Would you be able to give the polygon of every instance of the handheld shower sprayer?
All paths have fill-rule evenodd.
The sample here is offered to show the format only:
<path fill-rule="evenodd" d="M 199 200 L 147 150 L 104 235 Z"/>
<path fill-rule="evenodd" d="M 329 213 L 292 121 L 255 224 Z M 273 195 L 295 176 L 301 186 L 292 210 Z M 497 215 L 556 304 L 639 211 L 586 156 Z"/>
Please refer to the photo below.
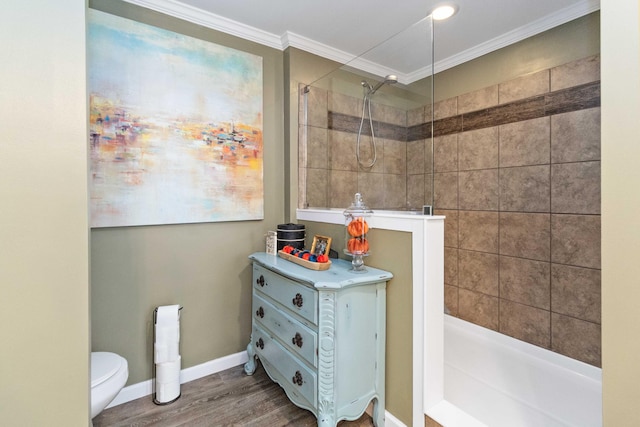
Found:
<path fill-rule="evenodd" d="M 363 102 L 362 116 L 360 126 L 357 137 L 356 155 L 359 166 L 367 169 L 373 167 L 377 160 L 376 144 L 373 123 L 371 112 L 371 96 L 385 84 L 393 84 L 397 83 L 398 79 L 396 75 L 390 75 L 385 76 L 383 81 L 379 82 L 374 86 L 365 80 L 361 80 L 361 84 L 365 91 Z M 360 143 L 365 116 L 365 112 L 368 112 L 371 137 L 371 143 L 373 154 L 373 158 L 371 162 L 367 164 L 363 164 L 360 155 Z"/>
<path fill-rule="evenodd" d="M 397 83 L 398 79 L 396 75 L 390 75 L 385 76 L 384 80 L 379 82 L 374 86 L 372 87 L 370 83 L 364 80 L 360 84 L 367 89 L 367 95 L 372 95 L 385 84 L 393 84 Z"/>

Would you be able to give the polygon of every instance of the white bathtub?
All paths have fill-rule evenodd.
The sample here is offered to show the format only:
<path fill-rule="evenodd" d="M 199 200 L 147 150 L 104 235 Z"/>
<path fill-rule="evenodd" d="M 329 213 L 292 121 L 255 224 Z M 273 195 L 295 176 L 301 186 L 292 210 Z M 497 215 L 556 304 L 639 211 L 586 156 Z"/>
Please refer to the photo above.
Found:
<path fill-rule="evenodd" d="M 602 412 L 601 369 L 589 365 L 475 325 L 465 321 L 446 315 L 444 321 L 444 400 L 469 416 L 465 421 L 446 419 L 445 411 L 438 417 L 443 425 L 486 425 L 492 427 L 533 427 L 564 426 L 587 427 L 602 425 Z"/>

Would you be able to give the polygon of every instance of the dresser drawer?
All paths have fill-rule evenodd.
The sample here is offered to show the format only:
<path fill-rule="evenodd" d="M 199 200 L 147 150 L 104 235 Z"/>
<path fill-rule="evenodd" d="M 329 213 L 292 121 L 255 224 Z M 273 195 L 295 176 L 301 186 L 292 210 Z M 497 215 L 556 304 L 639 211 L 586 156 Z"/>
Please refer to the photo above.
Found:
<path fill-rule="evenodd" d="M 253 298 L 253 312 L 255 321 L 270 331 L 283 342 L 285 346 L 296 353 L 307 361 L 313 366 L 317 366 L 317 333 L 302 324 L 262 297 L 256 292 Z"/>
<path fill-rule="evenodd" d="M 275 273 L 258 265 L 254 264 L 253 271 L 254 287 L 274 300 L 277 301 L 289 310 L 316 324 L 318 320 L 318 295 L 315 289 L 296 282 Z"/>
<path fill-rule="evenodd" d="M 254 324 L 252 336 L 257 355 L 263 362 L 271 365 L 276 369 L 283 379 L 283 387 L 301 396 L 315 407 L 317 403 L 317 377 L 316 373 L 310 370 L 302 361 L 298 359 L 283 347 L 264 330 Z"/>

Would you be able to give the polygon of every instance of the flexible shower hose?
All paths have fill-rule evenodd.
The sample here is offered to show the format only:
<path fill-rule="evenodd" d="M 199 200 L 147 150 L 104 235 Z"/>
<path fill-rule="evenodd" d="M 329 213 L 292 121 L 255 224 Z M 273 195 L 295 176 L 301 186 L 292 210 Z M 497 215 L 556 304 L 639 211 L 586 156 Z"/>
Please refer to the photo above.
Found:
<path fill-rule="evenodd" d="M 363 99 L 363 105 L 361 121 L 357 137 L 356 154 L 358 165 L 361 167 L 368 169 L 374 166 L 377 160 L 377 154 L 374 131 L 372 118 L 371 115 L 371 105 L 369 93 L 366 93 Z M 371 145 L 373 148 L 373 159 L 370 164 L 364 165 L 360 157 L 360 145 L 363 125 L 365 118 L 365 111 L 368 110 L 369 121 L 371 132 Z"/>

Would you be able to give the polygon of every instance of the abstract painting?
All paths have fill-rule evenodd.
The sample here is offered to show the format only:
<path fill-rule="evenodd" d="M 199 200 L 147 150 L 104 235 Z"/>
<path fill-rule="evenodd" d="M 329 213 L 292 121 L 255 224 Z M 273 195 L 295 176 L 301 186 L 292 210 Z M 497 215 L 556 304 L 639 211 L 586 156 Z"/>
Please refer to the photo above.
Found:
<path fill-rule="evenodd" d="M 263 97 L 262 57 L 90 9 L 88 24 L 88 75 L 90 122 L 89 127 L 91 227 L 107 227 L 263 219 L 263 126 L 262 119 Z"/>

